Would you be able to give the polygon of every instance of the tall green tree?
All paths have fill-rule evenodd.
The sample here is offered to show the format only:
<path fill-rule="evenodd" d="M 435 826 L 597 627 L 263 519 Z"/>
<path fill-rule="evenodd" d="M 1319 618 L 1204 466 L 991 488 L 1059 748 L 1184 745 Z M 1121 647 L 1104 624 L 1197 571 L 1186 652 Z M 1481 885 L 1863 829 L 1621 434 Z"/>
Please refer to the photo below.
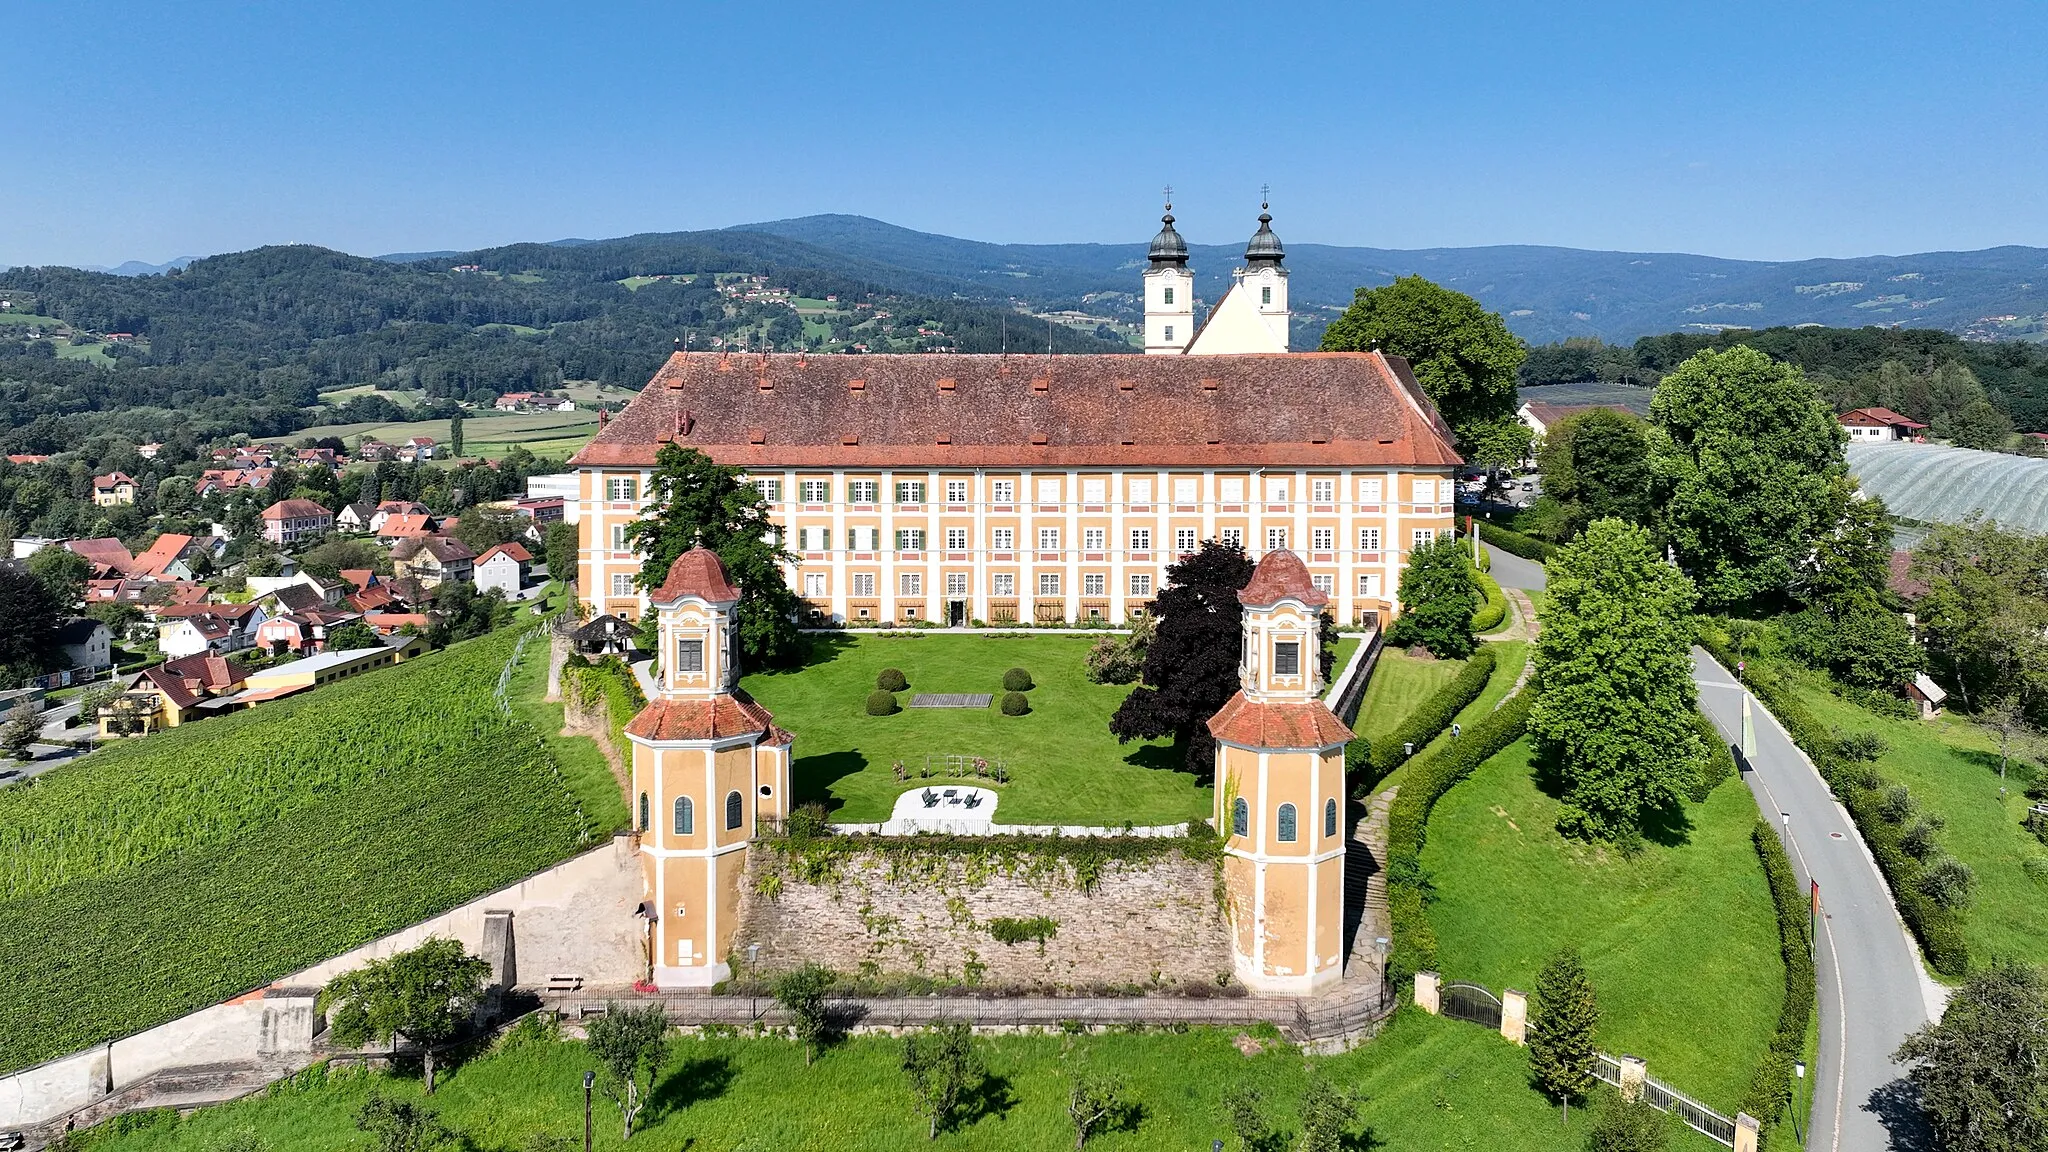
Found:
<path fill-rule="evenodd" d="M 1353 304 L 1326 328 L 1320 348 L 1325 351 L 1381 351 L 1406 357 L 1423 389 L 1455 432 L 1470 461 L 1504 466 L 1522 458 L 1528 448 L 1528 432 L 1515 417 L 1517 372 L 1527 352 L 1497 314 L 1487 312 L 1473 297 L 1442 287 L 1420 276 L 1405 276 L 1386 286 L 1356 289 Z"/>
<path fill-rule="evenodd" d="M 578 525 L 560 521 L 548 526 L 544 544 L 544 560 L 547 565 L 550 579 L 566 584 L 578 579 L 580 536 Z"/>
<path fill-rule="evenodd" d="M 941 1130 L 951 1122 L 953 1112 L 971 1080 L 982 1072 L 980 1060 L 975 1049 L 971 1025 L 965 1021 L 942 1021 L 905 1037 L 902 1066 L 911 1084 L 913 1099 L 919 1113 L 928 1119 L 928 1139 L 935 1140 Z"/>
<path fill-rule="evenodd" d="M 1994 523 L 1973 519 L 1962 524 L 1938 526 L 1914 549 L 1910 572 L 1928 588 L 1914 605 L 1934 674 L 1971 710 L 2010 696 L 2038 724 L 2048 709 L 2048 549 L 2048 538 L 2004 529 Z"/>
<path fill-rule="evenodd" d="M 1108 728 L 1120 741 L 1171 737 L 1183 748 L 1185 768 L 1198 776 L 1207 776 L 1214 769 L 1214 745 L 1205 724 L 1239 689 L 1237 664 L 1241 650 L 1242 610 L 1236 595 L 1250 580 L 1254 565 L 1239 545 L 1209 540 L 1195 554 L 1167 567 L 1167 583 L 1152 603 L 1160 622 L 1145 654 L 1140 686 L 1134 689 L 1111 717 Z"/>
<path fill-rule="evenodd" d="M 1560 540 L 1572 538 L 1594 519 L 1613 517 L 1648 526 L 1653 520 L 1648 425 L 1629 413 L 1607 409 L 1594 409 L 1568 417 L 1547 432 L 1537 457 L 1545 491 L 1539 503 L 1555 503 L 1561 523 L 1553 535 Z"/>
<path fill-rule="evenodd" d="M 54 651 L 54 637 L 63 620 L 64 610 L 47 585 L 28 572 L 15 567 L 0 567 L 0 685 L 13 687 L 26 678 L 40 673 Z"/>
<path fill-rule="evenodd" d="M 586 1048 L 602 1067 L 603 1092 L 620 1108 L 624 1139 L 631 1140 L 635 1122 L 652 1094 L 655 1077 L 669 1055 L 668 1026 L 664 1007 L 658 1003 L 630 1009 L 616 1002 L 608 1002 L 605 1015 L 592 1020 L 587 1030 Z"/>
<path fill-rule="evenodd" d="M 650 486 L 648 515 L 628 528 L 629 543 L 645 557 L 637 582 L 645 590 L 659 587 L 675 559 L 699 543 L 718 554 L 742 595 L 735 612 L 743 653 L 754 668 L 782 666 L 799 659 L 805 649 L 797 620 L 801 602 L 787 584 L 782 566 L 797 558 L 783 546 L 783 530 L 773 522 L 761 493 L 743 480 L 739 469 L 718 465 L 699 451 L 669 443 L 659 450 Z"/>
<path fill-rule="evenodd" d="M 337 976 L 326 985 L 318 999 L 319 1010 L 329 1013 L 331 1038 L 342 1047 L 357 1047 L 372 1041 L 387 1042 L 398 1036 L 422 1046 L 425 1093 L 432 1095 L 436 1082 L 436 1047 L 450 1039 L 471 1016 L 481 998 L 491 968 L 486 960 L 467 954 L 459 941 L 432 937 L 418 946 Z"/>
<path fill-rule="evenodd" d="M 93 572 L 92 562 L 67 548 L 53 545 L 39 549 L 29 557 L 27 563 L 28 571 L 41 581 L 55 600 L 67 609 L 82 602 L 86 585 Z"/>
<path fill-rule="evenodd" d="M 1647 531 L 1614 518 L 1594 521 L 1578 540 L 1564 547 L 1549 561 L 1544 626 L 1537 642 L 1535 670 L 1541 690 L 1531 711 L 1529 727 L 1557 767 L 1567 792 L 1559 828 L 1569 834 L 1632 841 L 1646 812 L 1675 803 L 1696 779 L 1704 751 L 1695 720 L 1696 694 L 1689 651 L 1693 636 L 1690 614 L 1697 596 L 1690 580 L 1658 557 Z"/>
<path fill-rule="evenodd" d="M 450 453 L 452 457 L 460 459 L 464 454 L 465 442 L 464 424 L 466 416 L 462 410 L 458 409 L 450 415 Z"/>
<path fill-rule="evenodd" d="M 1803 372 L 1746 346 L 1722 351 L 1702 351 L 1662 379 L 1653 398 L 1650 457 L 1656 492 L 1664 509 L 1658 526 L 1708 606 L 1721 609 L 1776 604 L 1787 596 L 1817 537 L 1834 526 L 1840 514 L 1839 481 L 1845 476 L 1844 433 Z"/>
<path fill-rule="evenodd" d="M 1401 646 L 1421 644 L 1441 659 L 1462 659 L 1471 655 L 1477 644 L 1471 622 L 1481 600 L 1465 547 L 1449 534 L 1413 548 L 1402 573 L 1399 589 L 1402 611 L 1387 635 L 1389 642 Z"/>
<path fill-rule="evenodd" d="M 1540 1090 L 1563 1105 L 1563 1120 L 1568 1121 L 1571 1102 L 1585 1099 L 1595 1085 L 1596 1034 L 1600 1014 L 1595 991 L 1576 949 L 1567 948 L 1551 956 L 1539 973 L 1526 1036 L 1532 1076 Z"/>
<path fill-rule="evenodd" d="M 2048 1146 L 2048 982 L 2037 968 L 2006 959 L 1972 975 L 1952 996 L 1939 1021 L 1928 1024 L 1905 1041 L 1895 1059 L 1913 1064 L 1908 1077 L 1920 1092 L 1920 1102 L 1945 1152 L 2035 1152 Z"/>

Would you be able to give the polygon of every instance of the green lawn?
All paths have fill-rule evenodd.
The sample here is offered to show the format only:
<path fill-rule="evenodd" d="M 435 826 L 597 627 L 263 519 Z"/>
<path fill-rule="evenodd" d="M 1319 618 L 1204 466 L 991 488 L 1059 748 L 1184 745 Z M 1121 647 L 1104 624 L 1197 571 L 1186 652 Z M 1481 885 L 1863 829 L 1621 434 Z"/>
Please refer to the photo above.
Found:
<path fill-rule="evenodd" d="M 909 634 L 818 637 L 813 661 L 800 671 L 749 675 L 742 684 L 795 736 L 794 785 L 798 801 L 822 800 L 833 806 L 836 821 L 859 823 L 888 820 L 897 794 L 920 785 L 895 781 L 891 762 L 901 758 L 914 774 L 928 755 L 960 754 L 1007 760 L 1013 780 L 1002 788 L 996 819 L 1002 823 L 1107 825 L 1172 823 L 1209 816 L 1212 791 L 1181 770 L 1179 756 L 1163 744 L 1117 744 L 1106 721 L 1131 687 L 1093 684 L 1084 676 L 1082 658 L 1095 637 Z M 1029 693 L 1033 712 L 1023 717 L 1004 717 L 994 704 L 981 710 L 908 709 L 887 717 L 866 716 L 863 705 L 883 667 L 904 670 L 912 687 L 899 697 L 906 707 L 914 693 L 993 693 L 1000 703 L 1003 672 L 1013 666 L 1027 668 L 1039 686 Z"/>
<path fill-rule="evenodd" d="M 103 367 L 112 367 L 114 360 L 105 352 L 105 344 L 95 343 L 84 345 L 73 345 L 67 342 L 59 342 L 56 347 L 57 358 L 86 360 Z"/>
<path fill-rule="evenodd" d="M 601 749 L 587 736 L 563 736 L 564 705 L 546 700 L 548 648 L 544 635 L 527 644 L 509 684 L 508 698 L 515 719 L 531 725 L 541 736 L 543 744 L 558 766 L 586 826 L 600 835 L 607 831 L 630 829 L 631 821 L 623 791 Z"/>
<path fill-rule="evenodd" d="M 1939 814 L 1948 822 L 1938 837 L 1941 847 L 1974 870 L 1977 886 L 1972 902 L 1961 919 L 1974 968 L 2003 955 L 2038 963 L 2048 962 L 2048 886 L 2033 881 L 2022 868 L 2025 858 L 2048 856 L 2048 851 L 2020 825 L 2026 810 L 2023 779 L 2008 779 L 2006 797 L 1999 797 L 1998 758 L 1993 737 L 1964 718 L 1947 715 L 1933 722 L 1890 719 L 1868 712 L 1817 687 L 1802 684 L 1794 689 L 1819 722 L 1846 731 L 1875 731 L 1891 746 L 1875 765 L 1884 776 L 1908 786 L 1923 810 Z"/>
<path fill-rule="evenodd" d="M 1376 738 L 1390 734 L 1411 711 L 1445 684 L 1454 679 L 1463 666 L 1462 661 L 1409 657 L 1405 651 L 1389 647 L 1383 650 L 1360 705 L 1354 729 L 1358 735 Z"/>
<path fill-rule="evenodd" d="M 1249 1057 L 1234 1047 L 1231 1032 L 1010 1036 L 978 1040 L 987 1071 L 955 1128 L 928 1145 L 900 1068 L 900 1040 L 863 1036 L 828 1051 L 808 1069 L 796 1043 L 775 1039 L 680 1039 L 632 1142 L 621 1141 L 617 1110 L 599 1094 L 594 1135 L 596 1148 L 732 1152 L 740 1148 L 796 1152 L 900 1152 L 906 1148 L 1047 1150 L 1073 1147 L 1064 1102 L 1070 1071 L 1081 1064 L 1123 1075 L 1135 1121 L 1091 1140 L 1087 1147 L 1112 1152 L 1187 1152 L 1229 1135 L 1220 1095 L 1232 1083 L 1249 1083 L 1265 1096 L 1265 1112 L 1290 1146 L 1298 1125 L 1296 1106 L 1311 1063 L 1366 1098 L 1350 1148 L 1385 1150 L 1485 1149 L 1489 1152 L 1542 1152 L 1583 1146 L 1593 1109 L 1573 1110 L 1570 1127 L 1527 1083 L 1526 1055 L 1483 1028 L 1406 1011 L 1376 1041 L 1350 1054 L 1307 1061 L 1283 1044 Z M 176 1119 L 166 1112 L 154 1126 L 92 1141 L 102 1152 L 205 1152 L 252 1130 L 275 1152 L 319 1152 L 368 1146 L 351 1119 L 370 1089 L 417 1099 L 417 1081 L 339 1072 L 310 1074 L 272 1093 Z M 506 1047 L 445 1075 L 430 1105 L 481 1149 L 519 1150 L 539 1135 L 581 1141 L 582 1073 L 593 1066 L 578 1043 L 537 1040 Z M 1718 1145 L 1679 1128 L 1671 1152 L 1707 1152 Z M 1612 1097 L 1600 1088 L 1595 1107 Z"/>
<path fill-rule="evenodd" d="M 1576 946 L 1582 952 L 1602 1003 L 1599 1044 L 1607 1051 L 1645 1057 L 1653 1074 L 1732 1116 L 1774 1029 L 1784 977 L 1770 896 L 1748 835 L 1758 816 L 1752 797 L 1737 781 L 1724 782 L 1704 803 L 1686 805 L 1687 828 L 1650 838 L 1636 858 L 1560 836 L 1554 824 L 1561 804 L 1536 786 L 1526 739 L 1493 758 L 1436 804 L 1422 861 L 1437 890 L 1428 914 L 1438 936 L 1444 978 L 1483 984 L 1498 994 L 1505 986 L 1531 991 L 1544 960 L 1559 947 Z"/>
<path fill-rule="evenodd" d="M 1480 694 L 1454 717 L 1453 723 L 1468 728 L 1492 711 L 1514 685 L 1528 657 L 1528 643 L 1521 641 L 1492 641 L 1496 654 L 1495 669 Z M 1371 691 L 1378 686 L 1378 678 L 1387 668 L 1385 661 L 1389 656 L 1406 655 L 1393 651 L 1382 653 L 1382 661 L 1360 712 L 1360 728 L 1376 736 L 1392 731 L 1427 694 L 1417 693 L 1400 702 L 1392 702 L 1379 714 L 1370 714 Z M 1452 738 L 1447 730 L 1431 740 L 1412 758 L 1372 785 L 1372 791 L 1377 792 L 1401 783 L 1409 766 Z M 1444 682 L 1454 677 L 1463 662 L 1435 662 L 1453 669 Z M 1432 666 L 1428 661 L 1408 661 L 1411 665 Z"/>
<path fill-rule="evenodd" d="M 596 412 L 581 410 L 571 412 L 499 413 L 475 413 L 467 415 L 464 424 L 466 456 L 499 455 L 515 444 L 524 445 L 538 455 L 567 456 L 595 435 L 598 426 Z M 445 448 L 450 443 L 450 423 L 446 419 L 381 423 L 369 422 L 324 425 L 300 430 L 292 438 L 335 436 L 352 441 L 364 434 L 391 444 L 416 436 L 429 436 Z"/>

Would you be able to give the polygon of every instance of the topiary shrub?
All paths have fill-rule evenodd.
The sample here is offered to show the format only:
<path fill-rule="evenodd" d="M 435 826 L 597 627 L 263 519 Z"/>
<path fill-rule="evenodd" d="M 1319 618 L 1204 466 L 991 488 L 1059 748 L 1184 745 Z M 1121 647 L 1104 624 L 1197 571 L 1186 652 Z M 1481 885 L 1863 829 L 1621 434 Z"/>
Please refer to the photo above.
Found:
<path fill-rule="evenodd" d="M 885 716 L 897 713 L 900 707 L 894 694 L 885 690 L 877 689 L 868 695 L 865 708 L 869 716 Z"/>
<path fill-rule="evenodd" d="M 1035 687 L 1032 677 L 1026 669 L 1019 667 L 1013 667 L 1005 672 L 1002 683 L 1005 692 L 1016 693 L 1027 692 Z"/>
<path fill-rule="evenodd" d="M 1007 716 L 1022 716 L 1031 712 L 1028 697 L 1021 691 L 1012 690 L 1005 693 L 1001 701 L 1001 712 Z"/>
<path fill-rule="evenodd" d="M 907 676 L 899 669 L 891 667 L 882 670 L 877 676 L 876 685 L 878 690 L 892 693 L 905 690 L 908 686 Z"/>

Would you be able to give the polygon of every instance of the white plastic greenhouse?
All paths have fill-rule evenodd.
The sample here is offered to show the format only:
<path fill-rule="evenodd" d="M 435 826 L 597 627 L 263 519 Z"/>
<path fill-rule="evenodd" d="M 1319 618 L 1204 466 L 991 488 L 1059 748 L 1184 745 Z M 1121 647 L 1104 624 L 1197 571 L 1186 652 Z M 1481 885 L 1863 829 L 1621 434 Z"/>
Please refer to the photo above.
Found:
<path fill-rule="evenodd" d="M 1893 515 L 1933 523 L 1958 523 L 1975 512 L 2004 526 L 2048 534 L 2048 460 L 1934 445 L 1892 442 L 1847 445 L 1849 469 L 1866 494 L 1882 498 Z"/>

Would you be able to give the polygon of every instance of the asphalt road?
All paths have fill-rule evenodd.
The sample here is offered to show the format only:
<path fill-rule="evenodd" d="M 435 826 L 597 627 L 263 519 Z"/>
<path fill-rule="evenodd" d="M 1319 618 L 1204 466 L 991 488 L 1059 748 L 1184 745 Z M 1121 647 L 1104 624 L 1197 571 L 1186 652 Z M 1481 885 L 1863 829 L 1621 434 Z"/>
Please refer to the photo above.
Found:
<path fill-rule="evenodd" d="M 1813 1095 L 1812 1119 L 1804 1147 L 1828 1152 L 1932 1149 L 1931 1139 L 1900 1068 L 1890 1057 L 1904 1037 L 1926 1023 L 1940 996 L 1926 977 L 1882 879 L 1850 820 L 1811 765 L 1767 711 L 1752 700 L 1755 751 L 1743 775 L 1765 816 L 1787 836 L 1789 853 L 1802 882 L 1819 881 L 1823 911 L 1817 945 L 1820 1021 L 1819 1053 L 1803 1089 Z M 1696 648 L 1693 655 L 1702 708 L 1734 746 L 1740 748 L 1743 691 L 1730 672 Z M 1542 566 L 1490 547 L 1493 577 L 1505 587 L 1542 588 Z"/>

